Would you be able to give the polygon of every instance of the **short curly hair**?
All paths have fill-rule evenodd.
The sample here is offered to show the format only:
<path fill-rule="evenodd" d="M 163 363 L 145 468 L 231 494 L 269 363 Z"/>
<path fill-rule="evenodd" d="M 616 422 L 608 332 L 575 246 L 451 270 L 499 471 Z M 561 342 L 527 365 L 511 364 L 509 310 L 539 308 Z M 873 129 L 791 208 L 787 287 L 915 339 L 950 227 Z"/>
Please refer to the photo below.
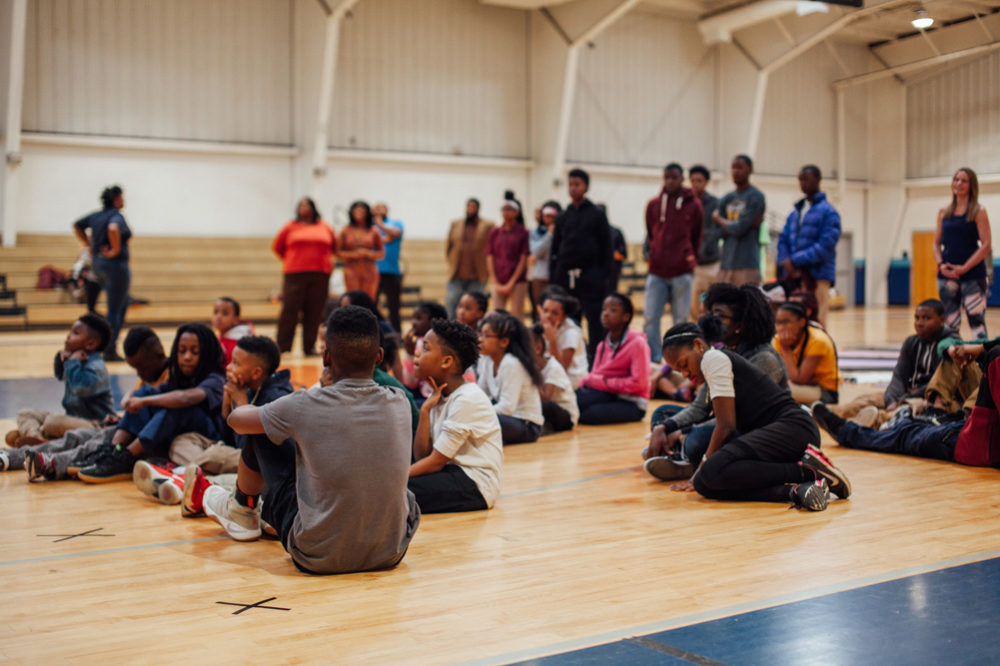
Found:
<path fill-rule="evenodd" d="M 462 373 L 466 369 L 475 365 L 479 357 L 479 340 L 477 332 L 468 326 L 456 321 L 441 319 L 435 319 L 432 324 L 432 330 L 440 340 L 447 353 L 453 355 L 459 362 L 458 372 Z"/>

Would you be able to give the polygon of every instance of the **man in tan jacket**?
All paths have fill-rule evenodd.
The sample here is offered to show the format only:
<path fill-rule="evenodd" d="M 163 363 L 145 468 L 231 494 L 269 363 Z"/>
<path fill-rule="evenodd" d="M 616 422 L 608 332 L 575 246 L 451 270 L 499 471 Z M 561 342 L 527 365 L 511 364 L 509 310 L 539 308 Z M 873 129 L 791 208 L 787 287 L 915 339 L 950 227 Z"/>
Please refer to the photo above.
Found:
<path fill-rule="evenodd" d="M 494 222 L 479 218 L 479 201 L 473 197 L 467 201 L 465 218 L 456 220 L 451 224 L 446 247 L 446 255 L 449 266 L 449 279 L 446 295 L 446 306 L 449 316 L 454 318 L 459 300 L 466 291 L 485 291 L 488 277 L 485 250 L 490 233 L 494 226 Z"/>

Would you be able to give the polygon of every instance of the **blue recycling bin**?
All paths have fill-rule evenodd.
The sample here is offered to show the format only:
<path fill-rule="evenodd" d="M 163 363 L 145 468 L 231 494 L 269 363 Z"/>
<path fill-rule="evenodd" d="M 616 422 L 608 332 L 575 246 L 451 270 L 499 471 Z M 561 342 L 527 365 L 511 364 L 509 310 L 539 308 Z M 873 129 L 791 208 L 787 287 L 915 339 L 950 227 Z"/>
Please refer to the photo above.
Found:
<path fill-rule="evenodd" d="M 865 259 L 856 259 L 854 263 L 854 305 L 859 306 L 864 305 L 865 301 Z"/>
<path fill-rule="evenodd" d="M 888 275 L 888 305 L 910 305 L 910 290 L 911 262 L 909 258 L 891 260 Z"/>

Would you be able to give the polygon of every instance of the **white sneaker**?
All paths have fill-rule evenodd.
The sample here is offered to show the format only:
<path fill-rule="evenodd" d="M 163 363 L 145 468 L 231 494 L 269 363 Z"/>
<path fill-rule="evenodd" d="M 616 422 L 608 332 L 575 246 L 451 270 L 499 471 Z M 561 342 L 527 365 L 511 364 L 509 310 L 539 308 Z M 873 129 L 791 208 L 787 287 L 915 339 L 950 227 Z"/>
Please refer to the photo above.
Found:
<path fill-rule="evenodd" d="M 238 541 L 253 541 L 259 539 L 261 535 L 260 507 L 251 508 L 240 505 L 235 499 L 231 492 L 220 486 L 214 485 L 206 488 L 203 499 L 204 513 L 220 524 L 231 538 Z"/>

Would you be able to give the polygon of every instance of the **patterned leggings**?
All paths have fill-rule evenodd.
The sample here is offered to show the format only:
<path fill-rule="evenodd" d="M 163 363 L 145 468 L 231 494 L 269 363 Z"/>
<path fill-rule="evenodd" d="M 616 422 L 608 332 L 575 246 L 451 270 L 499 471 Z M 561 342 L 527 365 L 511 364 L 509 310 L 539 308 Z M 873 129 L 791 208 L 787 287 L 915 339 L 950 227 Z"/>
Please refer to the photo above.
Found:
<path fill-rule="evenodd" d="M 959 281 L 938 277 L 939 296 L 944 306 L 947 327 L 959 332 L 961 324 L 961 310 L 964 306 L 971 331 L 972 338 L 984 339 L 988 336 L 985 321 L 985 314 L 987 303 L 987 285 L 985 280 L 975 280 Z"/>

